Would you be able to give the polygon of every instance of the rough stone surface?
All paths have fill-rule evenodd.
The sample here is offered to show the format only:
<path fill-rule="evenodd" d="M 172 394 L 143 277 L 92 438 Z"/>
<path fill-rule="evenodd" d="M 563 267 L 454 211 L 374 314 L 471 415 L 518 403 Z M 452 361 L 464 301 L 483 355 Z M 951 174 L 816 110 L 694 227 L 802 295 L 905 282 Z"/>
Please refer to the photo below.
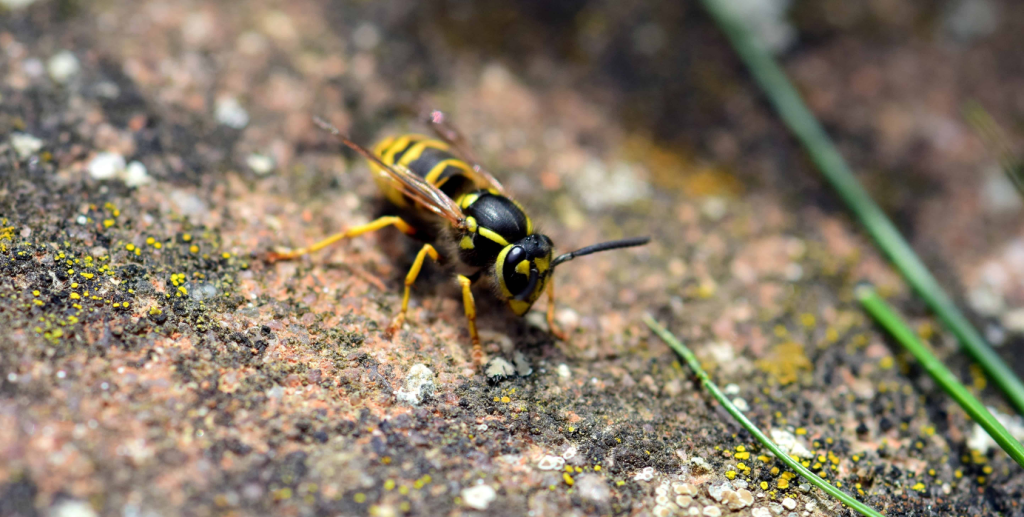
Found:
<path fill-rule="evenodd" d="M 1014 413 L 887 264 L 780 124 L 719 32 L 693 2 L 413 2 L 231 2 L 0 0 L 0 479 L 0 515 L 407 515 L 568 515 L 701 514 L 707 507 L 732 512 L 709 496 L 707 486 L 729 479 L 737 498 L 747 489 L 756 502 L 733 513 L 837 515 L 845 511 L 782 467 L 711 402 L 668 348 L 650 336 L 639 317 L 651 312 L 690 345 L 718 382 L 746 401 L 748 418 L 794 445 L 811 469 L 888 515 L 1014 515 L 1024 497 L 1024 472 L 973 434 L 973 423 L 869 322 L 850 294 L 862 279 L 878 286 L 987 406 Z M 975 99 L 1019 143 L 1024 71 L 1019 67 L 1024 3 L 986 0 L 999 23 L 966 32 L 931 2 L 862 2 L 837 12 L 834 2 L 794 2 L 776 18 L 796 33 L 780 60 L 864 183 L 951 292 L 1018 371 L 1024 339 L 1024 224 L 1000 184 L 990 180 L 999 157 L 962 116 L 967 102 Z M 314 125 L 312 115 L 323 116 L 369 148 L 385 136 L 428 131 L 415 115 L 424 106 L 446 109 L 482 160 L 562 252 L 620 236 L 651 235 L 650 246 L 580 257 L 556 270 L 556 321 L 569 339 L 549 335 L 543 298 L 526 319 L 513 316 L 483 286 L 474 290 L 486 355 L 510 362 L 510 374 L 490 379 L 472 361 L 460 291 L 443 266 L 428 261 L 414 287 L 406 325 L 392 337 L 385 332 L 400 306 L 406 272 L 421 243 L 390 230 L 346 240 L 298 260 L 270 262 L 270 249 L 303 246 L 380 215 L 380 197 L 368 165 Z M 495 496 L 479 511 L 462 494 L 488 486 Z M 561 458 L 556 471 L 537 468 L 545 456 Z"/>

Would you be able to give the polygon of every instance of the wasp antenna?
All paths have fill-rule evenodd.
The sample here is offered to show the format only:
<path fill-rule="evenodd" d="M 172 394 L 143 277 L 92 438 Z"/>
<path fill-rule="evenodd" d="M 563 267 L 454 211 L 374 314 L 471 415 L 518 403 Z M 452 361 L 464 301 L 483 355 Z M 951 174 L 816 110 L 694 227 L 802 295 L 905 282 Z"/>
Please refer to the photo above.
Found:
<path fill-rule="evenodd" d="M 554 259 L 552 263 L 552 267 L 571 260 L 578 257 L 604 251 L 623 248 L 641 246 L 646 244 L 650 241 L 650 237 L 645 236 L 604 242 L 585 247 L 559 256 Z"/>
<path fill-rule="evenodd" d="M 318 116 L 312 116 L 313 120 L 316 125 L 322 129 L 331 133 L 335 135 L 339 135 L 340 131 L 332 124 L 328 122 L 322 118 Z"/>

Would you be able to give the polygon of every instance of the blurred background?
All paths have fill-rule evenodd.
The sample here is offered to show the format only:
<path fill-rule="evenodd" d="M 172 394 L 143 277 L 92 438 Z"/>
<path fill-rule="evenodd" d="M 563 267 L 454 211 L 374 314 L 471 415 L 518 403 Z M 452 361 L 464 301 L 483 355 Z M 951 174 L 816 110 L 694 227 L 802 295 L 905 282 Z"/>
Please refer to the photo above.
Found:
<path fill-rule="evenodd" d="M 481 510 L 459 495 L 477 475 L 499 491 L 491 514 L 637 514 L 656 507 L 654 489 L 633 478 L 647 466 L 667 477 L 699 455 L 725 470 L 716 448 L 739 437 L 668 368 L 672 354 L 647 343 L 637 317 L 648 309 L 668 319 L 716 365 L 722 384 L 735 382 L 761 417 L 779 426 L 817 425 L 810 434 L 844 440 L 846 453 L 868 449 L 883 469 L 876 475 L 849 465 L 838 478 L 875 487 L 868 500 L 897 514 L 945 505 L 950 512 L 1017 515 L 1024 477 L 1003 466 L 959 465 L 971 424 L 930 404 L 943 395 L 893 355 L 867 322 L 850 316 L 850 285 L 867 278 L 897 300 L 927 336 L 938 327 L 857 226 L 765 102 L 719 30 L 696 2 L 595 0 L 273 1 L 0 0 L 0 194 L 12 233 L 41 255 L 51 241 L 135 264 L 139 286 L 198 270 L 224 303 L 189 296 L 188 307 L 161 305 L 160 291 L 118 291 L 127 305 L 67 324 L 67 286 L 48 283 L 50 264 L 4 263 L 10 274 L 0 291 L 20 300 L 35 288 L 61 302 L 0 312 L 0 321 L 20 337 L 3 352 L 0 403 L 0 454 L 0 515 L 40 515 L 66 504 L 82 512 L 49 515 L 261 514 L 446 513 Z M 775 54 L 867 188 L 1011 367 L 1024 373 L 1024 240 L 1024 204 L 999 164 L 1018 150 L 1024 117 L 1024 3 L 1011 0 L 730 0 L 761 44 Z M 310 116 L 322 115 L 368 147 L 388 134 L 424 130 L 414 116 L 423 105 L 448 111 L 488 164 L 564 250 L 627 235 L 653 234 L 655 241 L 646 251 L 604 257 L 563 272 L 559 321 L 576 332 L 568 345 L 550 342 L 537 318 L 526 324 L 484 312 L 482 323 L 521 348 L 536 374 L 513 381 L 534 423 L 482 443 L 467 430 L 512 414 L 489 406 L 513 388 L 482 382 L 465 364 L 460 309 L 439 280 L 414 294 L 414 322 L 405 339 L 387 345 L 377 334 L 396 302 L 402 271 L 371 237 L 301 265 L 263 266 L 257 256 L 274 245 L 306 243 L 370 217 L 375 188 L 364 165 L 315 128 Z M 501 479 L 498 456 L 573 455 L 591 484 L 573 490 L 556 471 Z M 438 392 L 429 410 L 408 410 L 391 399 L 415 361 L 437 371 Z M 276 336 L 273 361 L 299 366 L 274 372 L 226 359 L 237 334 L 258 343 L 261 325 Z M 92 393 L 119 376 L 118 363 L 163 382 L 145 389 L 121 380 L 121 394 L 96 407 L 65 404 L 69 392 Z M 934 343 L 954 370 L 992 404 L 1009 412 L 947 336 L 935 334 Z M 174 350 L 185 338 L 192 343 L 161 374 L 140 372 L 155 345 Z M 189 247 L 190 231 L 204 239 L 198 252 L 226 258 L 216 265 L 158 248 L 146 239 Z M 364 432 L 401 413 L 423 439 L 411 445 L 386 431 Z M 986 139 L 966 113 L 990 115 L 1005 144 Z M 433 492 L 391 492 L 424 477 L 434 476 Z M 64 318 L 61 335 L 31 329 L 46 318 Z M 391 462 L 393 446 L 414 465 L 397 475 Z M 439 441 L 461 444 L 438 458 L 423 451 Z M 323 349 L 276 346 L 303 337 Z M 140 321 L 149 325 L 134 334 L 110 327 Z M 931 468 L 927 488 L 904 495 Z M 328 393 L 311 407 L 307 387 Z M 322 359 L 343 341 L 347 356 Z M 146 252 L 116 256 L 127 242 Z M 75 371 L 65 385 L 54 374 Z M 241 388 L 222 388 L 237 375 Z M 804 354 L 787 355 L 793 341 Z"/>

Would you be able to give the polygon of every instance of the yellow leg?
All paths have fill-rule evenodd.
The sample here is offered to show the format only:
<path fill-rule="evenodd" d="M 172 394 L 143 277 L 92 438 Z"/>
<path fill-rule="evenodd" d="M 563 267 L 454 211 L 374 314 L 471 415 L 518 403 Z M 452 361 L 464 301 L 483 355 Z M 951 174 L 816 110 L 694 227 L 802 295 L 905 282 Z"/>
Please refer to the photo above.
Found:
<path fill-rule="evenodd" d="M 302 248 L 295 250 L 285 250 L 277 252 L 271 252 L 268 258 L 270 261 L 294 259 L 303 255 L 317 251 L 340 240 L 357 236 L 378 230 L 388 226 L 393 225 L 405 234 L 414 234 L 416 230 L 399 217 L 395 216 L 384 216 L 364 225 L 354 227 L 333 235 L 308 247 Z"/>
<path fill-rule="evenodd" d="M 458 280 L 462 288 L 465 313 L 468 321 L 469 331 L 473 346 L 472 355 L 473 360 L 476 365 L 482 364 L 483 354 L 482 348 L 476 326 L 476 315 L 475 304 L 471 289 L 471 283 L 470 279 L 463 275 L 458 275 Z"/>
<path fill-rule="evenodd" d="M 397 315 L 388 329 L 389 334 L 399 330 L 404 322 L 408 308 L 408 305 L 410 297 L 411 287 L 417 278 L 421 270 L 425 257 L 429 255 L 435 262 L 439 259 L 438 254 L 435 248 L 430 244 L 425 244 L 418 253 L 405 279 L 405 287 L 400 314 Z"/>
<path fill-rule="evenodd" d="M 567 339 L 567 335 L 556 326 L 555 319 L 555 307 L 554 284 L 553 274 L 549 279 L 546 291 L 547 291 L 548 304 L 547 309 L 547 321 L 551 334 L 563 341 Z"/>

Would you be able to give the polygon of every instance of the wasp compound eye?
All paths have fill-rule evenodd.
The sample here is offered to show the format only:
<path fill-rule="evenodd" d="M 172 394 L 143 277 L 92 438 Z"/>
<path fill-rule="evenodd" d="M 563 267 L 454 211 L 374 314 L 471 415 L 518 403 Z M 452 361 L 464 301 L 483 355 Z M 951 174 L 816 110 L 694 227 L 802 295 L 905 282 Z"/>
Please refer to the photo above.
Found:
<path fill-rule="evenodd" d="M 513 296 L 521 294 L 528 288 L 529 282 L 529 264 L 526 251 L 522 246 L 513 246 L 506 254 L 502 269 L 503 279 L 505 286 Z"/>

